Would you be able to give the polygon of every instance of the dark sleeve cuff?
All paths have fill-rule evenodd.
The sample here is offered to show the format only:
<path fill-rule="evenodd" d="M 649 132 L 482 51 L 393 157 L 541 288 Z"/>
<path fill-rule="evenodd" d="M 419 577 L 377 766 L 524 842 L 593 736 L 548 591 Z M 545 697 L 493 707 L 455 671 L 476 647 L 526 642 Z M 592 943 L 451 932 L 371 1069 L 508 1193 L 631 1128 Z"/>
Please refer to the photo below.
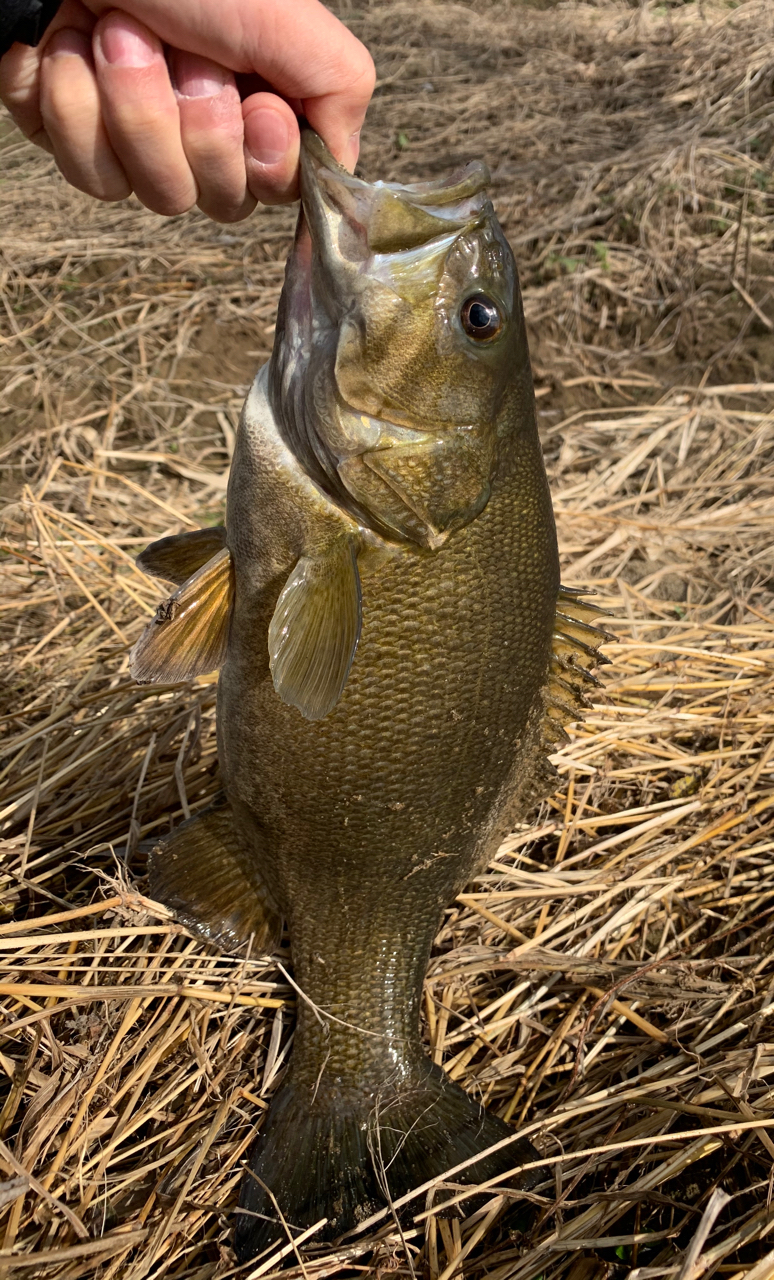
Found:
<path fill-rule="evenodd" d="M 60 6 L 62 0 L 0 0 L 0 58 L 16 42 L 32 45 L 37 45 Z"/>

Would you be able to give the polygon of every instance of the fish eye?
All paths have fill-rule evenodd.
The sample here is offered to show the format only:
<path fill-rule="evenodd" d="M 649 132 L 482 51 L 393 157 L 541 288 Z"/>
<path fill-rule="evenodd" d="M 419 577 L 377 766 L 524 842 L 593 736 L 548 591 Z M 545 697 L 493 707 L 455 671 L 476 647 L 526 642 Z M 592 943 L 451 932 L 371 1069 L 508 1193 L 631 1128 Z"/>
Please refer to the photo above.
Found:
<path fill-rule="evenodd" d="M 468 336 L 479 342 L 489 341 L 499 334 L 502 328 L 503 320 L 499 307 L 491 298 L 481 292 L 467 298 L 461 307 L 460 318 L 463 329 Z"/>

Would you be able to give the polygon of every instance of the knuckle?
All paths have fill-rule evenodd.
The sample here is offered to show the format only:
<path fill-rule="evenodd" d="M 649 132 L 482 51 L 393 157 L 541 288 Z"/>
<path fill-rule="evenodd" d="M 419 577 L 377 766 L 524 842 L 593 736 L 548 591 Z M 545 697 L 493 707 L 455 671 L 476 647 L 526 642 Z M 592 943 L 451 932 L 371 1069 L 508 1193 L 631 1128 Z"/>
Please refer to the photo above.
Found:
<path fill-rule="evenodd" d="M 167 194 L 157 192 L 145 193 L 140 197 L 143 203 L 150 211 L 165 217 L 179 216 L 190 211 L 195 206 L 196 200 L 183 195 Z"/>
<path fill-rule="evenodd" d="M 63 176 L 71 186 L 95 199 L 105 203 L 116 203 L 127 198 L 131 193 L 131 189 L 127 181 L 105 179 L 97 175 L 83 175 L 79 170 L 73 170 L 72 166 L 58 161 L 58 167 Z"/>
<path fill-rule="evenodd" d="M 196 121 L 199 127 L 194 129 L 186 128 L 182 113 L 183 133 L 186 145 L 202 153 L 207 153 L 211 158 L 211 163 L 220 161 L 224 165 L 229 164 L 234 157 L 241 156 L 244 140 L 244 126 L 240 107 L 239 111 L 212 109 L 203 121 Z"/>
<path fill-rule="evenodd" d="M 376 83 L 376 70 L 373 58 L 365 46 L 359 42 L 354 52 L 350 69 L 347 88 L 349 97 L 367 105 L 373 94 Z"/>
<path fill-rule="evenodd" d="M 227 205 L 218 202 L 217 206 L 203 200 L 199 200 L 199 208 L 214 221 L 223 224 L 233 224 L 243 220 L 255 209 L 256 199 L 251 196 Z"/>
<path fill-rule="evenodd" d="M 45 128 L 41 127 L 35 131 L 27 134 L 29 141 L 39 148 L 54 156 L 54 147 L 50 138 Z"/>
<path fill-rule="evenodd" d="M 42 145 L 37 136 L 41 132 L 40 115 L 39 110 L 36 114 L 36 118 L 32 118 L 32 113 L 23 111 L 0 95 L 0 100 L 5 106 L 13 122 L 23 135 L 38 146 Z"/>
<path fill-rule="evenodd" d="M 376 85 L 376 69 L 374 60 L 369 51 L 362 45 L 362 64 L 360 82 L 360 86 L 367 95 L 369 101 Z"/>
<path fill-rule="evenodd" d="M 26 118 L 35 113 L 40 91 L 40 63 L 38 58 L 29 56 L 38 52 L 16 45 L 0 60 L 0 99 L 23 132 L 29 133 L 29 129 L 26 125 Z"/>

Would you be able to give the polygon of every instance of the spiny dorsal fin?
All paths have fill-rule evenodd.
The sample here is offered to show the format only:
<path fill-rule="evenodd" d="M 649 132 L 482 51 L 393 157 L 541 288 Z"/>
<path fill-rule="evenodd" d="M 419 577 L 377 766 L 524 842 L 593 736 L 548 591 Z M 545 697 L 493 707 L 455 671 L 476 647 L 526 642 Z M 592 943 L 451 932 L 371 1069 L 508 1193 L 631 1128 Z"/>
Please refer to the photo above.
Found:
<path fill-rule="evenodd" d="M 225 546 L 226 530 L 224 526 L 213 526 L 163 538 L 149 545 L 139 556 L 136 563 L 143 572 L 179 585 L 183 584 Z"/>
<path fill-rule="evenodd" d="M 543 745 L 549 751 L 557 741 L 569 741 L 563 726 L 582 719 L 584 710 L 591 706 L 583 688 L 601 684 L 590 668 L 607 664 L 609 660 L 599 652 L 599 646 L 614 639 L 612 635 L 593 623 L 606 616 L 606 611 L 583 598 L 580 590 L 561 586 L 558 593 L 553 638 L 553 649 L 547 682 L 543 690 L 544 713 L 543 728 Z"/>
<path fill-rule="evenodd" d="M 179 683 L 218 669 L 225 659 L 234 593 L 234 573 L 229 550 L 223 546 L 215 555 L 160 606 L 131 652 L 130 672 L 139 683 Z"/>
<path fill-rule="evenodd" d="M 361 594 L 355 547 L 349 538 L 341 538 L 323 554 L 299 559 L 280 595 L 269 628 L 269 655 L 274 687 L 283 701 L 298 708 L 305 717 L 312 720 L 321 719 L 337 704 L 346 683 L 360 635 L 361 621 Z"/>

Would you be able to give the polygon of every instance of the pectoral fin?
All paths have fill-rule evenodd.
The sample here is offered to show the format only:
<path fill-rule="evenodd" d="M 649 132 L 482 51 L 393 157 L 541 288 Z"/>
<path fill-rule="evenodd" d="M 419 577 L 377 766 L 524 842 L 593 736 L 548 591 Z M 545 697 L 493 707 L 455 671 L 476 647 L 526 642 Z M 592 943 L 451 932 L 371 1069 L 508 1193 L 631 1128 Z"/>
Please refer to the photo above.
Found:
<path fill-rule="evenodd" d="M 224 526 L 213 526 L 164 538 L 151 544 L 137 558 L 137 566 L 147 574 L 181 585 L 201 568 L 225 546 L 226 530 Z"/>
<path fill-rule="evenodd" d="M 173 833 L 155 847 L 149 858 L 150 895 L 171 909 L 178 919 L 195 934 L 228 950 L 233 950 L 253 936 L 253 951 L 267 952 L 278 943 L 281 931 L 281 918 L 256 874 L 247 874 L 243 868 L 244 856 L 235 833 L 230 807 L 224 803 L 217 803 L 179 826 Z"/>
<path fill-rule="evenodd" d="M 130 659 L 130 673 L 139 683 L 174 683 L 186 681 L 219 668 L 225 659 L 234 593 L 234 576 L 230 552 L 223 546 L 210 560 L 191 577 L 165 602 L 158 607 L 155 617 L 147 626 L 132 651 Z"/>
<path fill-rule="evenodd" d="M 274 687 L 283 701 L 298 708 L 305 717 L 312 720 L 321 719 L 336 705 L 345 687 L 359 639 L 361 626 L 361 595 L 355 548 L 349 539 L 343 538 L 318 557 L 301 557 L 283 588 L 269 627 L 269 655 Z"/>

